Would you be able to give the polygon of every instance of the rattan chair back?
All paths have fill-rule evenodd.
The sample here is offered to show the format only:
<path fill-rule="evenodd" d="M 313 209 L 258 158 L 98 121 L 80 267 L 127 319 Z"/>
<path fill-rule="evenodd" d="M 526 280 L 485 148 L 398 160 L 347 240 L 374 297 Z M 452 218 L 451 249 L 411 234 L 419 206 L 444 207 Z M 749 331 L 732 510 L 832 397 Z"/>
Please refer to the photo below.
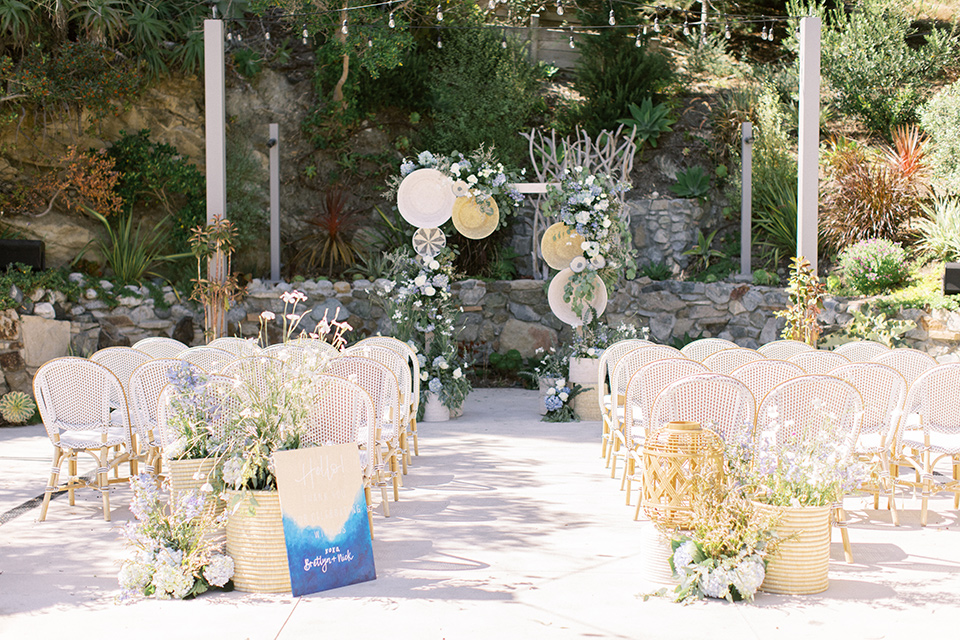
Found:
<path fill-rule="evenodd" d="M 626 388 L 630 379 L 641 367 L 654 361 L 673 358 L 686 358 L 679 349 L 665 345 L 651 345 L 640 347 L 629 351 L 621 356 L 616 362 L 613 368 L 613 374 L 611 378 L 611 393 L 614 407 L 622 406 L 619 400 L 626 392 Z"/>
<path fill-rule="evenodd" d="M 149 337 L 141 340 L 134 344 L 133 348 L 148 354 L 153 358 L 175 358 L 182 352 L 188 348 L 188 345 L 172 338 L 164 337 Z"/>
<path fill-rule="evenodd" d="M 626 389 L 624 404 L 625 414 L 622 429 L 626 443 L 642 441 L 648 428 L 654 402 L 661 391 L 671 384 L 686 377 L 701 373 L 710 373 L 709 368 L 703 363 L 686 358 L 667 358 L 649 363 L 643 366 L 631 377 Z"/>
<path fill-rule="evenodd" d="M 834 351 L 845 356 L 852 362 L 867 362 L 879 355 L 891 351 L 890 347 L 884 344 L 878 342 L 867 340 L 859 340 L 841 344 L 834 348 Z"/>
<path fill-rule="evenodd" d="M 761 346 L 757 350 L 767 358 L 772 359 L 788 360 L 792 356 L 798 353 L 802 352 L 815 350 L 815 348 L 808 344 L 800 341 L 783 339 L 785 340 L 776 340 Z"/>
<path fill-rule="evenodd" d="M 232 352 L 217 348 L 206 346 L 199 346 L 190 348 L 180 353 L 177 357 L 201 368 L 204 372 L 212 374 L 218 372 L 227 364 L 237 358 Z"/>
<path fill-rule="evenodd" d="M 129 395 L 129 383 L 131 374 L 140 365 L 151 360 L 151 356 L 134 348 L 122 346 L 116 346 L 99 350 L 90 356 L 90 360 L 106 366 L 120 381 L 125 392 Z"/>
<path fill-rule="evenodd" d="M 902 375 L 891 367 L 879 363 L 858 361 L 843 365 L 831 371 L 830 375 L 835 376 L 852 384 L 860 394 L 864 406 L 860 430 L 861 440 L 865 434 L 880 434 L 883 442 L 889 442 L 888 437 L 892 437 L 903 411 L 907 392 L 906 382 Z M 876 446 L 871 443 L 871 448 Z"/>
<path fill-rule="evenodd" d="M 833 370 L 842 365 L 850 362 L 850 359 L 840 353 L 834 351 L 820 350 L 814 350 L 794 354 L 788 360 L 797 364 L 808 374 L 828 374 Z"/>
<path fill-rule="evenodd" d="M 740 442 L 752 438 L 756 412 L 756 405 L 752 394 L 744 384 L 731 376 L 711 372 L 695 374 L 671 383 L 657 395 L 652 408 L 647 435 L 663 427 L 668 423 L 685 421 L 698 423 L 704 428 L 712 430 L 724 439 Z"/>
<path fill-rule="evenodd" d="M 202 373 L 198 368 L 186 361 L 175 358 L 157 358 L 142 364 L 135 369 L 130 378 L 130 392 L 128 397 L 131 419 L 135 428 L 141 449 L 146 449 L 148 453 L 152 449 L 158 449 L 158 407 L 160 395 L 165 388 L 182 369 L 193 374 Z M 155 456 L 148 455 L 147 460 L 149 466 Z"/>
<path fill-rule="evenodd" d="M 749 389 L 758 403 L 777 385 L 792 378 L 805 375 L 805 371 L 797 364 L 786 360 L 768 359 L 762 359 L 747 363 L 735 369 L 730 375 L 742 381 Z"/>
<path fill-rule="evenodd" d="M 241 358 L 260 354 L 262 350 L 254 340 L 235 337 L 225 336 L 216 338 L 206 345 L 209 347 L 222 349 L 231 353 L 236 357 Z"/>
<path fill-rule="evenodd" d="M 606 392 L 608 381 L 612 381 L 615 367 L 620 358 L 627 353 L 635 349 L 648 346 L 657 346 L 648 340 L 638 339 L 626 339 L 614 343 L 607 347 L 600 355 L 598 365 L 598 396 L 600 399 L 602 412 L 606 407 L 603 406 L 603 397 Z"/>
<path fill-rule="evenodd" d="M 737 344 L 729 340 L 718 338 L 700 338 L 689 343 L 680 349 L 684 356 L 697 361 L 702 361 L 707 357 L 712 354 L 725 349 L 738 348 Z"/>
<path fill-rule="evenodd" d="M 755 349 L 741 348 L 737 347 L 718 351 L 706 357 L 703 362 L 711 371 L 729 375 L 737 368 L 749 362 L 764 359 L 766 358 Z"/>
<path fill-rule="evenodd" d="M 909 348 L 896 348 L 875 356 L 872 361 L 890 366 L 897 370 L 905 379 L 909 389 L 917 378 L 928 370 L 938 366 L 938 362 L 930 355 L 920 350 Z"/>
<path fill-rule="evenodd" d="M 157 406 L 157 423 L 159 430 L 157 442 L 165 458 L 176 457 L 184 443 L 178 441 L 183 435 L 177 424 L 190 420 L 194 428 L 216 441 L 222 441 L 227 435 L 228 428 L 237 423 L 243 410 L 249 407 L 254 398 L 254 392 L 242 382 L 234 378 L 218 375 L 211 375 L 188 396 L 174 384 L 169 384 L 161 391 Z"/>
<path fill-rule="evenodd" d="M 795 437 L 803 438 L 815 435 L 825 428 L 830 428 L 837 437 L 852 445 L 858 436 L 863 412 L 863 400 L 853 384 L 835 376 L 818 374 L 808 374 L 785 381 L 773 388 L 761 401 L 757 414 L 757 433 L 765 437 L 773 438 L 777 446 L 782 446 Z"/>

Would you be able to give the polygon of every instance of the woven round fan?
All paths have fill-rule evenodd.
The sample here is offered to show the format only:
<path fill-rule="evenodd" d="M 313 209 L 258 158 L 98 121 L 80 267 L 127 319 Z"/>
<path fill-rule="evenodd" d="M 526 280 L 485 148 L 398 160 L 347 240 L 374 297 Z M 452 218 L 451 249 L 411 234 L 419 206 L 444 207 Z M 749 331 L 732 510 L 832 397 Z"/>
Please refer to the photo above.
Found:
<path fill-rule="evenodd" d="M 473 196 L 468 198 L 457 198 L 453 208 L 452 220 L 455 227 L 464 237 L 471 239 L 481 239 L 487 237 L 495 231 L 499 223 L 499 211 L 496 201 L 491 197 L 478 202 Z"/>
<path fill-rule="evenodd" d="M 567 283 L 574 273 L 571 269 L 567 268 L 559 272 L 550 283 L 548 290 L 548 300 L 551 309 L 558 319 L 565 323 L 575 327 L 584 324 L 583 318 L 579 316 L 573 311 L 572 303 L 564 301 L 564 291 Z M 605 284 L 599 276 L 595 276 L 592 298 L 588 302 L 588 306 L 593 307 L 597 316 L 601 315 L 606 308 L 608 296 Z M 586 307 L 582 312 L 584 316 L 589 315 Z"/>
<path fill-rule="evenodd" d="M 413 246 L 417 254 L 425 258 L 432 258 L 439 254 L 446 244 L 445 234 L 438 228 L 433 227 L 431 228 L 420 228 L 413 234 Z"/>
<path fill-rule="evenodd" d="M 561 270 L 570 266 L 571 260 L 583 253 L 581 246 L 584 238 L 573 229 L 561 222 L 557 222 L 546 229 L 541 240 L 541 252 L 544 259 L 551 268 Z"/>
<path fill-rule="evenodd" d="M 413 226 L 421 228 L 439 227 L 450 218 L 455 197 L 451 189 L 450 179 L 440 171 L 430 168 L 414 170 L 405 177 L 398 188 L 397 205 L 402 217 Z"/>

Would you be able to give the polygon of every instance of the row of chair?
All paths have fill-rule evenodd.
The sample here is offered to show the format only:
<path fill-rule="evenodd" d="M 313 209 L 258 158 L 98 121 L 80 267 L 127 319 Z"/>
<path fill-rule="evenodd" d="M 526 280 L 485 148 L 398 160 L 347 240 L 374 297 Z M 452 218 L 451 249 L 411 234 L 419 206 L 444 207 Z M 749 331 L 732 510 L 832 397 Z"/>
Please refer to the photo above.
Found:
<path fill-rule="evenodd" d="M 618 459 L 625 461 L 621 488 L 626 488 L 628 504 L 644 437 L 668 422 L 680 419 L 712 424 L 723 437 L 749 438 L 768 431 L 774 423 L 815 424 L 814 412 L 834 415 L 860 455 L 872 463 L 873 480 L 866 488 L 874 493 L 876 507 L 881 488 L 888 492 L 894 523 L 899 523 L 894 496 L 895 483 L 922 489 L 921 522 L 926 525 L 928 500 L 935 487 L 934 467 L 946 456 L 952 459 L 955 477 L 943 487 L 955 492 L 955 503 L 960 497 L 957 469 L 960 462 L 960 443 L 952 436 L 960 431 L 960 416 L 950 416 L 950 403 L 943 400 L 960 389 L 960 365 L 940 365 L 930 356 L 914 349 L 895 349 L 869 342 L 849 343 L 844 350 L 820 351 L 801 343 L 778 341 L 754 351 L 717 339 L 706 339 L 683 351 L 642 341 L 626 341 L 611 346 L 600 359 L 600 385 L 609 377 L 611 393 L 600 398 L 603 415 L 602 452 L 615 477 Z M 912 482 L 899 478 L 899 466 L 914 467 L 916 479 Z M 763 353 L 790 358 L 785 360 L 767 358 Z M 701 363 L 688 356 L 701 356 Z"/>
<path fill-rule="evenodd" d="M 171 410 L 170 369 L 187 367 L 190 371 L 210 376 L 206 389 L 222 405 L 238 406 L 266 395 L 277 380 L 310 373 L 315 396 L 307 420 L 307 442 L 318 444 L 348 440 L 359 444 L 369 502 L 369 488 L 380 485 L 385 516 L 389 514 L 385 486 L 392 479 L 396 501 L 401 480 L 411 459 L 406 443 L 411 435 L 414 455 L 420 453 L 415 423 L 419 404 L 419 362 L 412 348 L 397 339 L 378 336 L 366 339 L 342 353 L 320 340 L 302 340 L 261 349 L 251 341 L 223 337 L 206 346 L 190 348 L 168 338 L 148 338 L 130 347 L 113 347 L 99 351 L 89 358 L 59 358 L 43 365 L 34 378 L 34 388 L 43 422 L 54 447 L 53 465 L 40 516 L 44 520 L 51 495 L 58 490 L 68 490 L 72 505 L 75 487 L 93 486 L 102 492 L 105 519 L 109 520 L 109 484 L 122 481 L 118 468 L 128 461 L 134 474 L 139 462 L 145 462 L 149 470 L 160 470 L 164 445 L 170 442 L 163 432 L 163 409 Z M 81 454 L 91 455 L 97 462 L 96 482 L 86 482 L 76 476 L 77 457 Z M 63 463 L 69 463 L 70 480 L 60 483 L 59 479 Z"/>

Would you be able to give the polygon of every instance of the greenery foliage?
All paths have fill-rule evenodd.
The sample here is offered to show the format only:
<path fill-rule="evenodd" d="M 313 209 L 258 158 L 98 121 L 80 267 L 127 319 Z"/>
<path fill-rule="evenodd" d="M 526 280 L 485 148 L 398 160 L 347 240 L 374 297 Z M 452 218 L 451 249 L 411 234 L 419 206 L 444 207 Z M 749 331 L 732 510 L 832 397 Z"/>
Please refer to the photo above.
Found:
<path fill-rule="evenodd" d="M 92 209 L 88 209 L 87 213 L 102 222 L 107 237 L 97 239 L 98 248 L 108 267 L 119 284 L 140 283 L 147 275 L 154 275 L 149 269 L 157 263 L 167 262 L 181 258 L 188 257 L 190 253 L 170 254 L 163 254 L 162 248 L 165 243 L 165 234 L 161 232 L 167 221 L 166 216 L 145 233 L 142 228 L 142 218 L 134 225 L 134 216 L 131 210 L 110 220 Z"/>
<path fill-rule="evenodd" d="M 816 347 L 821 330 L 817 317 L 822 309 L 825 287 L 814 272 L 809 261 L 801 256 L 791 258 L 791 271 L 787 290 L 789 305 L 787 309 L 775 312 L 776 316 L 786 319 L 786 324 L 781 334 L 782 338 L 800 341 Z"/>
<path fill-rule="evenodd" d="M 873 239 L 859 242 L 849 246 L 840 253 L 839 258 L 840 271 L 844 282 L 863 294 L 869 295 L 888 290 L 904 281 L 908 274 L 905 251 L 898 245 L 888 240 L 880 239 Z"/>
<path fill-rule="evenodd" d="M 677 173 L 677 182 L 669 187 L 672 192 L 681 198 L 700 199 L 704 198 L 708 192 L 710 187 L 710 176 L 700 165 L 690 167 L 686 170 Z"/>
<path fill-rule="evenodd" d="M 595 135 L 602 130 L 614 130 L 619 119 L 628 115 L 630 104 L 642 104 L 645 98 L 655 99 L 671 82 L 674 74 L 671 61 L 660 51 L 651 50 L 645 39 L 641 39 L 639 48 L 634 37 L 627 37 L 627 29 L 603 28 L 596 34 L 584 35 L 576 42 L 581 54 L 576 70 L 575 88 L 587 101 L 574 110 L 573 117 L 589 134 Z M 581 11 L 581 20 L 586 24 L 607 24 L 607 4 L 596 13 Z M 624 24 L 628 9 L 623 4 L 610 4 L 610 8 L 620 24 Z"/>
<path fill-rule="evenodd" d="M 354 239 L 354 235 L 360 224 L 359 211 L 348 207 L 347 193 L 340 187 L 333 186 L 324 194 L 324 207 L 307 220 L 311 231 L 297 241 L 298 251 L 294 260 L 295 269 L 301 273 L 313 273 L 325 269 L 331 275 L 335 266 L 352 267 L 361 249 Z"/>
<path fill-rule="evenodd" d="M 920 122 L 923 129 L 930 138 L 930 149 L 928 158 L 933 186 L 940 193 L 960 196 L 960 129 L 957 125 L 960 120 L 960 80 L 942 89 L 919 109 Z"/>
<path fill-rule="evenodd" d="M 888 318 L 884 312 L 872 313 L 869 308 L 864 311 L 855 308 L 852 313 L 853 319 L 839 331 L 829 335 L 822 343 L 822 348 L 831 348 L 849 342 L 867 340 L 882 343 L 892 348 L 905 346 L 906 342 L 903 335 L 917 326 L 913 321 Z"/>
<path fill-rule="evenodd" d="M 69 280 L 63 270 L 49 269 L 41 271 L 33 271 L 32 267 L 21 264 L 15 264 L 7 267 L 5 271 L 0 271 L 0 310 L 17 308 L 18 304 L 13 296 L 13 288 L 15 287 L 25 294 L 29 294 L 38 289 L 44 289 L 58 291 L 64 293 L 70 301 L 76 301 L 80 299 L 82 291 L 79 285 Z"/>
<path fill-rule="evenodd" d="M 634 103 L 627 104 L 631 117 L 618 119 L 617 122 L 633 128 L 638 149 L 647 144 L 653 148 L 657 148 L 657 140 L 661 134 L 672 131 L 671 127 L 677 120 L 672 117 L 670 107 L 665 104 L 654 105 L 651 97 L 643 98 L 639 107 Z"/>
<path fill-rule="evenodd" d="M 712 260 L 716 258 L 723 258 L 727 256 L 721 251 L 711 248 L 714 238 L 719 230 L 715 230 L 707 236 L 704 235 L 702 230 L 698 230 L 697 243 L 690 249 L 685 252 L 681 255 L 693 257 L 696 267 L 700 270 L 705 270 L 709 268 Z"/>
<path fill-rule="evenodd" d="M 916 121 L 916 111 L 933 81 L 943 76 L 945 69 L 955 65 L 960 46 L 952 31 L 934 26 L 925 31 L 918 47 L 907 40 L 918 33 L 912 25 L 912 16 L 906 6 L 886 0 L 866 0 L 857 4 L 854 11 L 841 4 L 828 11 L 825 4 L 815 0 L 810 3 L 791 1 L 788 5 L 789 16 L 818 15 L 825 19 L 821 39 L 822 76 L 833 91 L 833 103 L 839 112 L 859 118 L 872 130 L 885 135 L 896 125 Z M 787 45 L 796 48 L 796 39 L 792 38 Z"/>
<path fill-rule="evenodd" d="M 922 209 L 925 215 L 917 221 L 916 228 L 920 235 L 920 239 L 916 245 L 923 253 L 944 261 L 955 261 L 960 260 L 960 198 L 936 197 L 932 202 L 923 204 Z"/>

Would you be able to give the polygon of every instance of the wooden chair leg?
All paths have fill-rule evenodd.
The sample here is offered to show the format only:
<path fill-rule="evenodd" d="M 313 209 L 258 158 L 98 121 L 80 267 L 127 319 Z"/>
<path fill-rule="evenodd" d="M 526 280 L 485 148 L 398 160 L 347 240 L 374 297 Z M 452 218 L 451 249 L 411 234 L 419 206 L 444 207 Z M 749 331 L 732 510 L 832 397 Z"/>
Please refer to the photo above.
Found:
<path fill-rule="evenodd" d="M 413 436 L 414 450 L 414 455 L 419 456 L 418 435 L 417 426 L 417 422 L 415 417 L 411 417 L 410 426 L 410 432 Z"/>
<path fill-rule="evenodd" d="M 365 502 L 367 511 L 368 523 L 371 539 L 372 541 L 374 538 L 374 533 L 371 502 L 372 500 L 371 491 L 369 486 L 364 486 L 364 490 Z"/>
<path fill-rule="evenodd" d="M 921 526 L 926 526 L 928 521 L 928 504 L 932 489 L 932 482 L 931 453 L 928 448 L 924 453 L 922 492 L 921 507 Z"/>
<path fill-rule="evenodd" d="M 70 481 L 68 485 L 68 502 L 70 506 L 75 506 L 75 490 L 73 487 L 73 480 L 77 477 L 78 471 L 76 453 L 72 452 L 68 454 L 68 475 Z"/>
<path fill-rule="evenodd" d="M 98 487 L 101 493 L 104 512 L 104 520 L 109 522 L 111 519 L 109 500 L 109 468 L 105 466 L 109 455 L 109 447 L 102 447 L 100 457 L 98 460 Z"/>
<path fill-rule="evenodd" d="M 55 446 L 52 461 L 51 472 L 45 492 L 38 521 L 42 522 L 45 520 L 51 497 L 59 483 L 60 467 L 63 461 L 63 450 Z"/>
<path fill-rule="evenodd" d="M 845 510 L 842 505 L 838 505 L 836 511 L 836 517 L 838 526 L 840 529 L 846 563 L 854 563 L 847 527 Z"/>

